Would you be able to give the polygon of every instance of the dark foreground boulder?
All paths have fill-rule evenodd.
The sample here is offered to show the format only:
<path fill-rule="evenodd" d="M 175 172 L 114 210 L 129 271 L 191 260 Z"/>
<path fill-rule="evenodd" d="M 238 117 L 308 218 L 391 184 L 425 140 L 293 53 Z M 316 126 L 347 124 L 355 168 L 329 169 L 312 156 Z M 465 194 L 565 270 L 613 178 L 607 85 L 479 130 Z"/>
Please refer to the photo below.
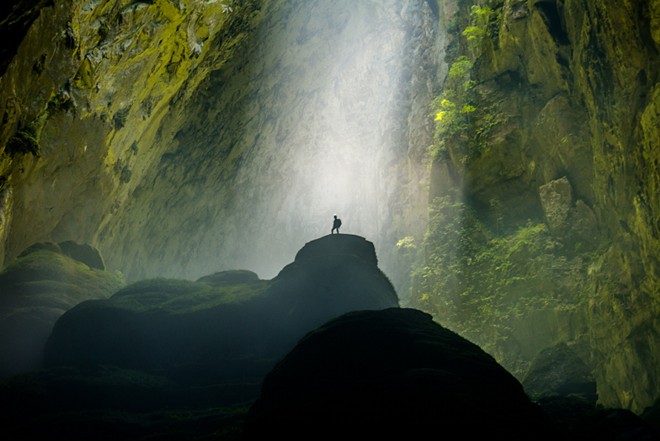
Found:
<path fill-rule="evenodd" d="M 245 427 L 246 439 L 325 439 L 334 436 L 338 439 L 375 439 L 380 438 L 421 439 L 432 435 L 443 438 L 530 440 L 552 439 L 555 432 L 539 408 L 528 399 L 518 381 L 480 348 L 434 322 L 430 315 L 411 309 L 392 308 L 386 310 L 353 312 L 331 321 L 308 335 L 265 377 L 260 397 L 250 409 Z"/>

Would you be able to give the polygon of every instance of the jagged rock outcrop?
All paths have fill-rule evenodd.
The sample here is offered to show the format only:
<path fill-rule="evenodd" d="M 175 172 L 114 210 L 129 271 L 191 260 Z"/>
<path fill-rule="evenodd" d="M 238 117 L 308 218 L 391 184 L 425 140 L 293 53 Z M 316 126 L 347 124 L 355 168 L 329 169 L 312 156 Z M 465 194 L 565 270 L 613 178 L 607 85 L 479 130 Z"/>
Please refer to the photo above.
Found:
<path fill-rule="evenodd" d="M 397 309 L 349 313 L 329 322 L 307 335 L 265 378 L 260 397 L 251 408 L 246 423 L 246 439 L 262 439 L 267 436 L 285 436 L 290 439 L 312 439 L 326 437 L 421 438 L 437 432 L 474 439 L 504 436 L 508 439 L 554 439 L 557 434 L 538 407 L 529 400 L 517 380 L 477 346 L 435 323 L 429 315 L 417 310 Z"/>
<path fill-rule="evenodd" d="M 14 375 L 36 369 L 42 366 L 45 345 L 55 323 L 66 311 L 86 300 L 107 298 L 124 285 L 122 279 L 115 274 L 101 270 L 103 259 L 97 250 L 86 244 L 65 243 L 61 244 L 49 243 L 40 243 L 32 246 L 27 249 L 0 273 L 0 378 L 4 379 Z"/>

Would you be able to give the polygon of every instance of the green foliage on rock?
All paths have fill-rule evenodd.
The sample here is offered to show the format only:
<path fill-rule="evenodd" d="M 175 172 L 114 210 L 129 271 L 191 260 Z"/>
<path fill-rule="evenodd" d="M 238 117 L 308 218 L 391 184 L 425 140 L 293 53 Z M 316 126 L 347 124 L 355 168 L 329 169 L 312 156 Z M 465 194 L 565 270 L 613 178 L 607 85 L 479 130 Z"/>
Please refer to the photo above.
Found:
<path fill-rule="evenodd" d="M 484 39 L 488 37 L 496 27 L 496 19 L 501 18 L 495 11 L 501 11 L 501 5 L 496 5 L 492 1 L 482 5 L 477 4 L 470 7 L 470 24 L 463 30 L 462 35 L 467 39 L 470 49 L 477 52 Z M 492 7 L 489 3 L 493 3 Z"/>
<path fill-rule="evenodd" d="M 435 124 L 434 142 L 430 149 L 431 157 L 437 160 L 448 156 L 459 157 L 459 162 L 467 162 L 481 153 L 487 146 L 488 137 L 492 129 L 507 119 L 490 103 L 479 89 L 475 74 L 476 64 L 481 52 L 480 48 L 496 31 L 500 22 L 502 5 L 487 1 L 487 4 L 471 6 L 468 23 L 461 33 L 464 39 L 457 43 L 460 49 L 449 52 L 448 59 L 449 68 L 442 92 L 430 105 Z"/>
<path fill-rule="evenodd" d="M 518 358 L 521 352 L 528 356 L 533 355 L 533 346 L 550 344 L 564 332 L 560 323 L 568 323 L 573 315 L 584 314 L 590 286 L 585 275 L 591 257 L 586 254 L 568 257 L 562 244 L 553 237 L 544 223 L 531 221 L 510 232 L 499 234 L 478 218 L 478 213 L 468 204 L 448 196 L 436 198 L 431 210 L 429 229 L 424 240 L 425 264 L 414 273 L 413 306 L 432 313 L 436 319 L 500 357 L 501 362 L 516 374 L 522 375 L 527 365 Z M 545 318 L 552 317 L 558 323 L 557 328 L 542 329 L 548 334 L 535 335 L 524 319 L 535 314 Z"/>
<path fill-rule="evenodd" d="M 446 138 L 452 138 L 467 139 L 470 122 L 470 115 L 477 110 L 476 106 L 474 88 L 475 83 L 471 78 L 472 61 L 467 56 L 460 56 L 450 67 L 443 94 L 437 97 L 432 104 L 435 115 L 434 120 L 436 124 L 435 133 L 435 142 L 431 152 L 436 159 L 440 153 L 446 149 Z"/>

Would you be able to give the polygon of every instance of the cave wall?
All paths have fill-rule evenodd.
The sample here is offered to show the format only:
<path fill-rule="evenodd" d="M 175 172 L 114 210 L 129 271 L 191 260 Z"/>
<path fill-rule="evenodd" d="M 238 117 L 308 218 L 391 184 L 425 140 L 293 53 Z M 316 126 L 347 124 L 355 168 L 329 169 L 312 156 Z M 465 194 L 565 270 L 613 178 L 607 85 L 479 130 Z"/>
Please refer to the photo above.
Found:
<path fill-rule="evenodd" d="M 189 8 L 185 3 L 163 1 L 147 2 L 103 1 L 57 1 L 42 8 L 26 34 L 0 81 L 3 122 L 0 138 L 3 152 L 0 172 L 5 203 L 2 210 L 6 220 L 2 225 L 4 261 L 8 261 L 28 245 L 37 241 L 67 239 L 92 243 L 102 221 L 116 211 L 142 178 L 147 165 L 159 157 L 156 135 L 161 121 L 173 98 L 182 92 L 184 85 L 194 88 L 204 74 L 195 68 L 210 54 L 198 49 L 217 33 L 230 27 L 226 22 L 239 17 L 221 13 L 221 4 L 192 2 Z"/>
<path fill-rule="evenodd" d="M 428 78 L 435 78 L 435 31 L 422 28 L 434 22 L 424 2 L 394 2 L 384 5 L 377 2 L 304 2 L 262 2 L 259 20 L 233 58 L 221 66 L 214 66 L 187 102 L 174 105 L 162 123 L 163 154 L 130 200 L 120 208 L 119 222 L 109 221 L 100 232 L 100 240 L 110 237 L 125 249 L 110 252 L 110 259 L 133 253 L 147 275 L 165 266 L 178 276 L 213 271 L 219 262 L 252 269 L 263 277 L 272 277 L 307 240 L 329 233 L 333 214 L 337 212 L 344 223 L 342 231 L 372 238 L 387 272 L 387 258 L 400 230 L 411 228 L 422 229 L 425 206 L 424 187 L 426 169 L 420 159 L 428 142 L 428 120 L 425 114 L 412 114 L 412 108 L 428 104 Z M 143 209 L 145 199 L 166 210 L 160 217 Z M 164 236 L 185 238 L 185 244 L 159 240 Z M 144 244 L 140 250 L 131 245 L 138 240 Z M 165 192 L 161 188 L 178 188 L 177 193 Z M 414 68 L 425 63 L 424 70 Z"/>
<path fill-rule="evenodd" d="M 658 259 L 660 224 L 657 186 L 660 181 L 658 137 L 658 2 L 504 0 L 464 2 L 451 18 L 450 74 L 436 105 L 436 134 L 431 195 L 436 201 L 425 248 L 426 257 L 420 275 L 441 282 L 444 292 L 429 287 L 419 276 L 414 297 L 418 306 L 434 312 L 437 320 L 447 322 L 485 347 L 521 379 L 532 358 L 542 349 L 564 341 L 590 365 L 597 381 L 600 402 L 607 406 L 624 407 L 640 412 L 657 399 L 660 376 Z M 456 102 L 469 107 L 452 108 Z M 460 226 L 451 216 L 463 219 Z"/>
<path fill-rule="evenodd" d="M 432 131 L 426 108 L 442 74 L 443 35 L 432 3 L 414 0 L 347 2 L 307 1 L 194 1 L 172 0 L 134 1 L 63 0 L 38 4 L 39 12 L 29 28 L 0 81 L 0 107 L 5 122 L 0 130 L 1 162 L 0 256 L 6 263 L 33 242 L 71 240 L 91 243 L 101 250 L 110 269 L 121 271 L 128 280 L 158 276 L 193 278 L 221 269 L 248 268 L 271 278 L 305 242 L 329 232 L 334 212 L 344 219 L 344 231 L 360 234 L 377 243 L 381 265 L 395 282 L 405 284 L 409 272 L 397 259 L 395 240 L 425 227 L 427 171 L 425 158 Z"/>

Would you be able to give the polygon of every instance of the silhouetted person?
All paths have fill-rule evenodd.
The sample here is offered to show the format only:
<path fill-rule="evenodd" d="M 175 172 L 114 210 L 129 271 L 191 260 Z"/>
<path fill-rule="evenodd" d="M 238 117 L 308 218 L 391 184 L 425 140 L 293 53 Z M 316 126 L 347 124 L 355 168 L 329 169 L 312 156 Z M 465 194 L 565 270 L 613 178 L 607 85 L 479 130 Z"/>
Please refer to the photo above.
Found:
<path fill-rule="evenodd" d="M 341 219 L 338 218 L 336 214 L 335 213 L 334 218 L 333 225 L 331 230 L 331 234 L 333 234 L 336 229 L 337 233 L 338 235 L 339 233 L 339 229 L 341 225 Z"/>

